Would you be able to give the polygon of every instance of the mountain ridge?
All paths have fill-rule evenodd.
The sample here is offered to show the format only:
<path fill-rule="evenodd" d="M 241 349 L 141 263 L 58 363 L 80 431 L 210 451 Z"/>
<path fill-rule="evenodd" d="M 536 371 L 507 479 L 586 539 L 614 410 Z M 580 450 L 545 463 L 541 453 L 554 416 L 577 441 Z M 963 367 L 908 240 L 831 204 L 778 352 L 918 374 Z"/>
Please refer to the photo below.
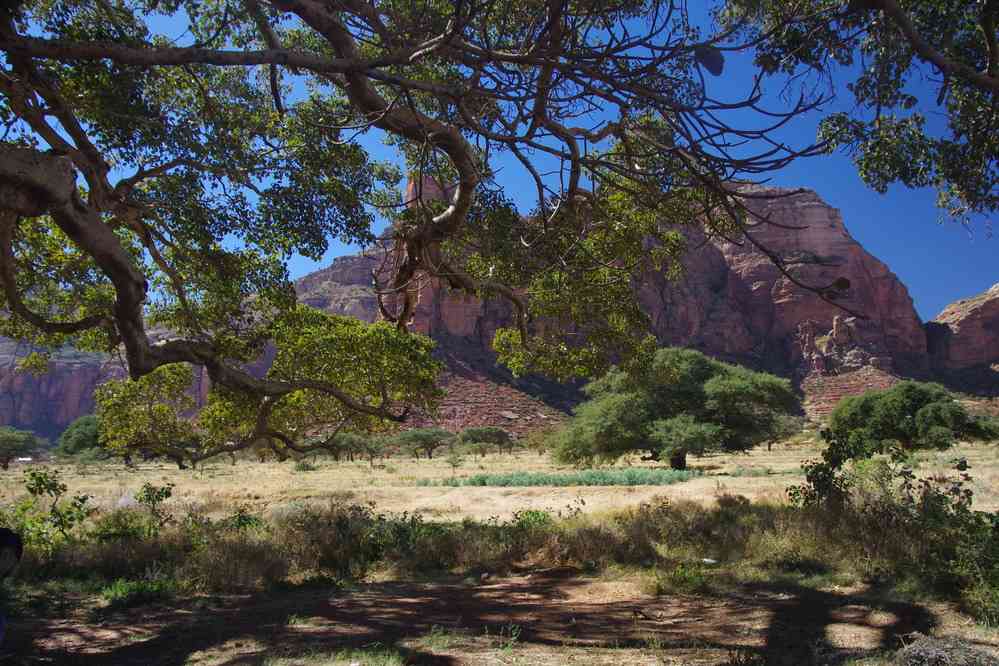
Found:
<path fill-rule="evenodd" d="M 843 276 L 851 282 L 840 303 L 863 317 L 855 317 L 795 285 L 754 245 L 706 238 L 696 230 L 688 231 L 688 249 L 682 260 L 686 274 L 674 283 L 658 273 L 647 273 L 635 281 L 636 294 L 660 343 L 694 348 L 716 357 L 787 376 L 804 389 L 833 385 L 816 379 L 865 370 L 852 381 L 840 382 L 849 391 L 862 390 L 867 375 L 876 387 L 897 376 L 941 380 L 959 387 L 986 393 L 999 393 L 999 284 L 980 295 L 955 301 L 930 322 L 922 323 L 902 280 L 851 236 L 840 213 L 812 190 L 760 189 L 778 196 L 753 203 L 757 216 L 779 223 L 752 228 L 753 237 L 778 254 L 811 258 L 816 262 L 801 266 L 799 277 L 808 284 L 829 284 Z M 519 433 L 550 421 L 579 398 L 575 390 L 538 377 L 516 378 L 497 364 L 489 345 L 496 330 L 512 321 L 509 304 L 494 300 L 485 301 L 452 292 L 434 281 L 421 293 L 412 328 L 435 339 L 448 372 L 443 384 L 450 387 L 440 418 L 456 428 L 465 425 L 501 425 Z M 18 348 L 12 341 L 0 339 L 0 424 L 27 428 L 51 437 L 92 406 L 92 388 L 120 371 L 108 358 L 71 352 L 57 354 L 48 376 L 38 377 L 15 371 Z M 371 277 L 381 261 L 375 256 L 345 255 L 294 282 L 301 302 L 331 312 L 374 322 L 379 312 Z M 462 395 L 476 395 L 474 410 L 462 403 Z M 508 409 L 489 403 L 490 389 L 498 402 L 514 405 Z"/>

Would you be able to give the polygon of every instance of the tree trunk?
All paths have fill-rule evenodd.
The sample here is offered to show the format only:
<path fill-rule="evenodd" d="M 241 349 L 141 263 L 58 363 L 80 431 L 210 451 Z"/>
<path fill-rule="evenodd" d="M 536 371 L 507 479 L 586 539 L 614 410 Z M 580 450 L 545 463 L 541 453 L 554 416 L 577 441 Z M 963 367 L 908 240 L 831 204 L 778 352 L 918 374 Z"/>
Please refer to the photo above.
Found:
<path fill-rule="evenodd" d="M 687 466 L 687 451 L 684 449 L 678 449 L 670 453 L 670 467 L 675 470 L 686 470 Z"/>

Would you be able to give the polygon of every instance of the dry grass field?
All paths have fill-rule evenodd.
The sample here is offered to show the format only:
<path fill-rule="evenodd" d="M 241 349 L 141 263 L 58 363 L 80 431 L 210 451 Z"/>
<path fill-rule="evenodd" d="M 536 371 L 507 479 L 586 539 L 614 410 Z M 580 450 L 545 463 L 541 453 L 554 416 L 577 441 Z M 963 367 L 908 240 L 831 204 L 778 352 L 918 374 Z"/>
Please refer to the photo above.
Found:
<path fill-rule="evenodd" d="M 558 510 L 583 500 L 586 512 L 606 512 L 634 506 L 658 496 L 709 503 L 721 495 L 742 495 L 754 500 L 784 501 L 786 487 L 803 482 L 801 463 L 821 457 L 820 444 L 806 436 L 739 454 L 719 454 L 690 459 L 690 468 L 701 473 L 696 479 L 665 486 L 491 487 L 444 487 L 418 484 L 483 473 L 530 472 L 552 473 L 571 472 L 574 468 L 557 465 L 548 456 L 522 450 L 513 455 L 493 453 L 483 458 L 470 456 L 454 471 L 441 455 L 431 460 L 396 456 L 375 461 L 373 466 L 366 461 L 336 462 L 326 457 L 308 458 L 315 470 L 296 472 L 295 461 L 275 462 L 239 461 L 235 466 L 222 458 L 194 470 L 181 470 L 171 463 L 138 463 L 133 469 L 118 463 L 82 465 L 55 464 L 71 492 L 92 495 L 97 506 L 112 507 L 123 497 L 137 491 L 143 483 L 174 484 L 172 503 L 197 505 L 211 514 L 227 511 L 241 503 L 263 512 L 290 503 L 320 501 L 335 498 L 374 504 L 378 511 L 420 513 L 439 520 L 506 518 L 523 509 Z M 952 471 L 954 459 L 966 458 L 970 466 L 976 509 L 990 511 L 999 510 L 999 448 L 983 445 L 961 445 L 946 451 L 921 451 L 914 455 L 917 475 L 930 477 Z M 15 465 L 6 473 L 0 471 L 0 503 L 11 501 L 21 492 L 21 468 Z M 636 458 L 625 459 L 615 467 L 652 467 Z"/>
<path fill-rule="evenodd" d="M 696 664 L 707 666 L 820 665 L 889 666 L 891 653 L 919 632 L 950 637 L 999 653 L 999 632 L 970 621 L 953 603 L 897 593 L 850 572 L 802 569 L 777 576 L 761 556 L 702 567 L 712 585 L 701 585 L 702 568 L 662 570 L 661 565 L 557 566 L 530 558 L 500 572 L 477 569 L 422 575 L 381 568 L 349 583 L 302 584 L 243 592 L 184 594 L 113 612 L 88 585 L 20 589 L 20 615 L 13 619 L 0 663 L 265 665 L 278 666 L 445 664 Z M 105 511 L 127 503 L 144 483 L 174 484 L 168 506 L 177 512 L 195 509 L 220 517 L 239 505 L 262 516 L 281 512 L 282 507 L 329 504 L 329 500 L 373 505 L 375 512 L 420 514 L 430 522 L 505 521 L 525 509 L 571 513 L 576 535 L 612 523 L 621 512 L 669 497 L 670 505 L 715 507 L 719 498 L 742 496 L 772 506 L 785 502 L 787 486 L 802 482 L 801 463 L 819 457 L 820 446 L 805 435 L 741 455 L 714 455 L 690 460 L 699 477 L 665 486 L 492 487 L 419 485 L 486 472 L 570 472 L 543 455 L 526 451 L 467 458 L 455 471 L 442 456 L 433 460 L 394 457 L 374 462 L 338 462 L 322 457 L 310 461 L 314 469 L 302 471 L 292 462 L 219 461 L 191 471 L 164 464 L 53 464 L 72 493 L 86 493 Z M 913 460 L 918 475 L 929 477 L 946 473 L 958 457 L 969 461 L 977 509 L 999 509 L 999 459 L 993 446 L 963 445 L 945 452 L 922 452 Z M 801 540 L 790 522 L 783 533 L 779 520 L 757 551 L 789 553 L 803 562 L 845 560 L 846 554 L 822 553 L 822 542 Z M 22 466 L 0 473 L 0 505 L 22 497 Z M 665 562 L 696 562 L 714 552 L 666 545 Z M 648 465 L 632 458 L 618 466 Z"/>

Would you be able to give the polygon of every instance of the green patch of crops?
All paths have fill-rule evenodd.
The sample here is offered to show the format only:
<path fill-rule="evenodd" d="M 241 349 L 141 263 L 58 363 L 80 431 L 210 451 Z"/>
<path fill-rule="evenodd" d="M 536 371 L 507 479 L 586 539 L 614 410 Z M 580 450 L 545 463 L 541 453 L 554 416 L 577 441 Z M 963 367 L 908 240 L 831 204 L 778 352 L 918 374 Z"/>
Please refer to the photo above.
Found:
<path fill-rule="evenodd" d="M 698 471 L 638 468 L 616 469 L 592 469 L 566 473 L 546 473 L 516 472 L 500 474 L 479 474 L 463 478 L 452 478 L 435 481 L 431 480 L 421 480 L 418 485 L 473 486 L 606 486 L 668 485 L 689 480 L 700 475 Z"/>

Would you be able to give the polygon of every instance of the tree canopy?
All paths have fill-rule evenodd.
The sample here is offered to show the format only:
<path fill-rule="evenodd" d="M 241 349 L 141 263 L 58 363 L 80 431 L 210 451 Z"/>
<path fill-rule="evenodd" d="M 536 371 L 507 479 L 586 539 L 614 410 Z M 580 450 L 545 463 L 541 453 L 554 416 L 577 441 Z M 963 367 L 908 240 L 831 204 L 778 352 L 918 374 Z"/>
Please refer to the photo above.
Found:
<path fill-rule="evenodd" d="M 0 469 L 7 470 L 11 461 L 18 457 L 27 455 L 40 447 L 41 442 L 33 433 L 16 429 L 11 427 L 3 426 L 0 430 Z"/>
<path fill-rule="evenodd" d="M 454 439 L 455 435 L 447 430 L 435 427 L 413 429 L 401 432 L 395 438 L 395 442 L 416 453 L 424 452 L 429 460 L 433 457 L 433 452 Z"/>
<path fill-rule="evenodd" d="M 62 455 L 76 455 L 100 447 L 99 434 L 99 421 L 96 415 L 89 414 L 78 417 L 65 429 L 58 439 L 55 451 Z"/>
<path fill-rule="evenodd" d="M 183 362 L 208 376 L 212 389 L 196 455 L 251 444 L 248 427 L 287 448 L 296 445 L 290 428 L 312 427 L 295 405 L 319 400 L 345 419 L 403 421 L 411 408 L 432 404 L 429 347 L 392 338 L 389 357 L 313 356 L 310 351 L 366 334 L 389 342 L 387 329 L 362 330 L 337 323 L 331 334 L 296 308 L 285 263 L 295 254 L 318 260 L 334 239 L 368 246 L 384 261 L 373 277 L 383 318 L 404 333 L 426 281 L 434 278 L 461 292 L 509 301 L 515 324 L 496 333 L 495 347 L 514 372 L 539 370 L 560 378 L 591 376 L 636 353 L 650 328 L 631 290 L 632 278 L 650 269 L 679 273 L 685 225 L 698 225 L 710 235 L 737 237 L 759 220 L 748 205 L 760 194 L 745 186 L 804 156 L 819 154 L 837 142 L 867 145 L 871 126 L 831 118 L 825 141 L 792 147 L 777 134 L 787 122 L 820 106 L 824 96 L 795 74 L 798 66 L 825 67 L 828 57 L 808 61 L 793 44 L 794 28 L 834 11 L 833 2 L 721 2 L 713 26 L 696 19 L 683 1 L 563 2 L 559 0 L 328 2 L 317 0 L 136 0 L 132 2 L 31 0 L 4 3 L 0 11 L 0 307 L 0 333 L 37 345 L 120 352 L 133 382 Z M 990 185 L 951 168 L 964 163 L 980 173 L 991 144 L 971 149 L 995 112 L 973 100 L 995 80 L 994 67 L 975 62 L 979 74 L 949 67 L 948 99 L 966 153 L 947 157 L 933 182 L 971 203 Z M 717 98 L 705 80 L 725 72 L 725 52 L 760 48 L 760 70 Z M 497 172 L 520 169 L 537 192 L 533 206 L 521 211 L 499 190 Z M 282 361 L 264 377 L 250 368 L 272 345 L 281 360 L 306 351 L 302 367 Z M 396 351 L 418 367 L 416 383 L 394 384 Z M 846 17 L 823 34 L 820 48 L 846 62 L 832 43 L 853 25 Z M 974 62 L 970 29 L 963 24 L 952 51 Z M 891 144 L 898 155 L 923 155 L 923 144 L 908 139 Z M 380 139 L 399 157 L 380 162 L 368 148 Z M 847 283 L 808 286 L 823 298 L 834 299 Z M 796 262 L 762 248 L 793 281 Z M 399 186 L 403 172 L 414 174 L 415 195 L 404 201 Z M 989 11 L 979 13 L 989 54 L 993 30 Z M 793 92 L 768 105 L 767 86 Z M 888 55 L 887 74 L 907 60 Z M 369 374 L 332 365 L 358 362 Z M 359 391 L 342 382 L 366 376 Z M 416 384 L 430 391 L 414 402 Z M 427 187 L 444 197 L 424 197 Z"/>
<path fill-rule="evenodd" d="M 832 467 L 841 467 L 847 460 L 871 457 L 878 453 L 884 453 L 895 447 L 908 451 L 923 449 L 948 449 L 959 439 L 982 439 L 999 438 L 999 431 L 992 420 L 971 415 L 948 390 L 938 384 L 904 381 L 882 391 L 869 391 L 859 396 L 851 396 L 841 400 L 831 414 L 828 427 L 821 433 L 829 445 L 823 457 Z"/>
<path fill-rule="evenodd" d="M 999 138 L 995 130 L 999 120 L 999 4 L 972 0 L 781 0 L 730 0 L 722 14 L 732 18 L 732 24 L 747 25 L 747 33 L 762 36 L 756 47 L 756 63 L 766 72 L 808 71 L 850 80 L 846 87 L 855 102 L 851 111 L 832 112 L 821 122 L 820 137 L 829 142 L 829 149 L 842 148 L 851 154 L 865 183 L 883 193 L 892 182 L 914 187 L 932 186 L 938 190 L 940 207 L 964 222 L 976 214 L 989 214 L 999 210 Z"/>
<path fill-rule="evenodd" d="M 168 457 L 180 462 L 194 462 L 265 443 L 280 457 L 325 448 L 336 451 L 343 442 L 337 439 L 342 430 L 377 432 L 387 427 L 379 415 L 352 408 L 351 404 L 370 396 L 380 396 L 385 403 L 412 405 L 429 410 L 440 393 L 434 386 L 440 365 L 430 357 L 431 340 L 422 336 L 407 335 L 387 323 L 367 324 L 351 318 L 331 315 L 300 305 L 269 325 L 269 337 L 275 342 L 276 354 L 261 382 L 299 383 L 304 387 L 290 393 L 260 396 L 218 387 L 209 392 L 205 406 L 191 419 L 197 403 L 191 390 L 194 370 L 190 364 L 176 363 L 162 366 L 136 380 L 115 380 L 99 385 L 95 393 L 102 445 L 121 454 L 140 451 Z M 332 396 L 326 387 L 345 387 Z"/>
<path fill-rule="evenodd" d="M 778 436 L 782 429 L 781 417 L 792 413 L 798 405 L 788 380 L 713 360 L 694 350 L 663 348 L 625 367 L 617 368 L 584 388 L 588 399 L 577 408 L 572 419 L 553 435 L 556 457 L 564 462 L 581 463 L 616 460 L 624 454 L 646 452 L 651 460 L 669 459 L 674 468 L 684 468 L 687 453 L 699 454 L 714 450 L 741 451 Z"/>
<path fill-rule="evenodd" d="M 842 399 L 830 415 L 828 426 L 820 432 L 827 445 L 820 461 L 805 465 L 807 485 L 798 490 L 799 497 L 808 501 L 840 498 L 845 488 L 842 470 L 847 463 L 870 458 L 878 454 L 903 456 L 912 451 L 923 449 L 946 450 L 960 440 L 999 440 L 999 418 L 972 415 L 947 389 L 937 384 L 912 381 L 902 381 L 888 389 L 871 391 Z"/>

